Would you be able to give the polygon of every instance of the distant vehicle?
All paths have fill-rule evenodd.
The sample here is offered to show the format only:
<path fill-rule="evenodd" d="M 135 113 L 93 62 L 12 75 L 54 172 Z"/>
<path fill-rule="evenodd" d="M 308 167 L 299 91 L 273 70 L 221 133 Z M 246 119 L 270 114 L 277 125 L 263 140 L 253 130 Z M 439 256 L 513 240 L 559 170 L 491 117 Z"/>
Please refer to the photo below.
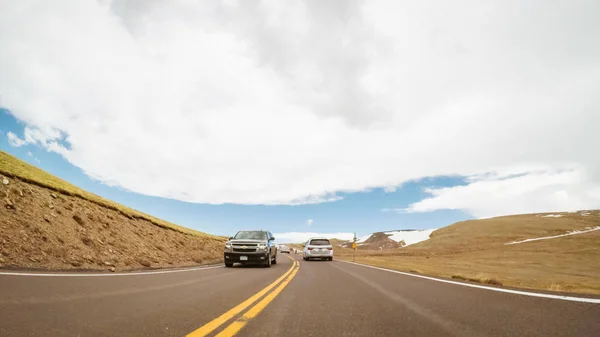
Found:
<path fill-rule="evenodd" d="M 323 259 L 331 261 L 333 260 L 333 247 L 328 239 L 324 237 L 314 237 L 309 239 L 306 243 L 304 247 L 303 254 L 303 260 L 307 261 L 313 259 Z"/>
<path fill-rule="evenodd" d="M 238 232 L 235 236 L 231 237 L 225 244 L 224 253 L 224 262 L 226 267 L 232 267 L 234 263 L 251 264 L 260 264 L 266 267 L 271 267 L 271 265 L 277 263 L 277 250 L 276 246 L 273 242 L 275 239 L 269 231 L 263 230 L 244 230 Z"/>
<path fill-rule="evenodd" d="M 285 253 L 290 254 L 290 248 L 288 246 L 284 245 L 280 245 L 280 248 L 279 249 L 281 253 Z"/>

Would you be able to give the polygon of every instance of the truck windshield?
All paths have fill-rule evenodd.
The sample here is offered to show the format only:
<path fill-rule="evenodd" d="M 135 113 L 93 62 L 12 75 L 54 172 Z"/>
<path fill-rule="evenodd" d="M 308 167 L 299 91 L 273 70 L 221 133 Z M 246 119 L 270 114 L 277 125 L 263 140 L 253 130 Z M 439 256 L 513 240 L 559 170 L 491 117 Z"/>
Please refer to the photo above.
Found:
<path fill-rule="evenodd" d="M 265 232 L 261 231 L 240 231 L 235 235 L 234 239 L 241 239 L 260 240 L 266 240 L 266 236 Z"/>

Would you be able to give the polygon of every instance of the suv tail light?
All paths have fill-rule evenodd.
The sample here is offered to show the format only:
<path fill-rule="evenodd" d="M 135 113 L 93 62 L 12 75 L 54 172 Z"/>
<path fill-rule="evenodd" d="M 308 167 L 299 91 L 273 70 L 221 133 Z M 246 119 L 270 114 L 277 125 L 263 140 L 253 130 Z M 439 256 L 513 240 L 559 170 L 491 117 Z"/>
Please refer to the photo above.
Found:
<path fill-rule="evenodd" d="M 307 248 L 309 251 L 313 249 L 312 247 L 309 247 Z"/>
<path fill-rule="evenodd" d="M 326 248 L 329 250 L 333 250 L 333 248 L 331 247 Z"/>

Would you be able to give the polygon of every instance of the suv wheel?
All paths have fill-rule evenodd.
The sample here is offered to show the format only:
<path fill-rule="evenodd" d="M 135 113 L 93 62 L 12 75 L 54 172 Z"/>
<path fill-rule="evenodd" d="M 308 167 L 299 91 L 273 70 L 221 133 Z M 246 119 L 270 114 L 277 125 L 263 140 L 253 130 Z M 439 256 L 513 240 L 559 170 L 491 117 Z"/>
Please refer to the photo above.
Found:
<path fill-rule="evenodd" d="M 229 267 L 227 268 L 233 267 L 233 263 L 227 262 L 225 262 L 225 267 Z"/>

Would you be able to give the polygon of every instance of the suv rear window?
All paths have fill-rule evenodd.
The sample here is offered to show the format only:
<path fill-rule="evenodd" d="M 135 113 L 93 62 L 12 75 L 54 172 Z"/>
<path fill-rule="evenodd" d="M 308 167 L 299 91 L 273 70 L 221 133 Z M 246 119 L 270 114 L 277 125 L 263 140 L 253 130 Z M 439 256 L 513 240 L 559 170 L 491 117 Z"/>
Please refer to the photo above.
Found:
<path fill-rule="evenodd" d="M 329 240 L 325 239 L 314 239 L 310 241 L 310 245 L 321 246 L 330 245 L 330 244 Z"/>

